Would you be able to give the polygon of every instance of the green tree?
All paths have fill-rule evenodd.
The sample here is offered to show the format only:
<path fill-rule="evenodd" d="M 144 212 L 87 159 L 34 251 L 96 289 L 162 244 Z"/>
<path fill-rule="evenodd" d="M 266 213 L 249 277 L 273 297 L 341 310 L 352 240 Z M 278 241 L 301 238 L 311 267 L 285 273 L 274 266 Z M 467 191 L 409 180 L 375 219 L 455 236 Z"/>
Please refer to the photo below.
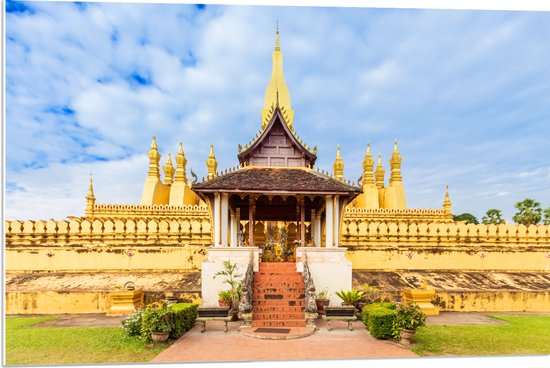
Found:
<path fill-rule="evenodd" d="M 544 215 L 543 224 L 548 225 L 550 225 L 550 207 L 549 207 L 544 210 Z"/>
<path fill-rule="evenodd" d="M 463 214 L 453 216 L 453 220 L 456 222 L 461 221 L 466 221 L 466 224 L 472 223 L 475 224 L 479 224 L 479 222 L 477 218 L 473 215 L 469 213 L 461 213 Z"/>
<path fill-rule="evenodd" d="M 524 200 L 515 204 L 515 208 L 519 210 L 513 217 L 513 219 L 516 223 L 526 225 L 526 226 L 540 222 L 542 215 L 542 209 L 540 203 L 528 198 Z"/>
<path fill-rule="evenodd" d="M 502 213 L 500 210 L 496 209 L 489 209 L 486 213 L 486 215 L 482 217 L 482 223 L 485 224 L 494 224 L 496 225 L 505 223 L 505 221 L 502 217 Z"/>

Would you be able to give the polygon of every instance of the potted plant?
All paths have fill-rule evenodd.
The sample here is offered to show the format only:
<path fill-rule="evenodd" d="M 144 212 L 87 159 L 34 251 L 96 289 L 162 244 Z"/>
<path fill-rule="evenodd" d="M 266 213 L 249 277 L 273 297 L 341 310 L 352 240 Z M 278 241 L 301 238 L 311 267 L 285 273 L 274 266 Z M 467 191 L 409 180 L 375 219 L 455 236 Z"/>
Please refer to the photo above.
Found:
<path fill-rule="evenodd" d="M 168 338 L 170 332 L 172 328 L 171 321 L 171 309 L 164 303 L 152 303 L 146 307 L 142 315 L 142 329 L 141 327 L 142 336 L 157 342 L 165 342 Z"/>
<path fill-rule="evenodd" d="M 226 308 L 231 308 L 232 304 L 232 295 L 231 290 L 220 290 L 218 293 L 218 301 L 219 307 Z"/>
<path fill-rule="evenodd" d="M 328 306 L 330 301 L 330 297 L 327 291 L 323 289 L 323 291 L 318 292 L 315 294 L 315 298 L 319 315 L 324 315 L 325 313 L 325 307 L 327 307 Z"/>
<path fill-rule="evenodd" d="M 242 281 L 242 274 L 237 272 L 237 264 L 232 264 L 229 260 L 223 261 L 224 269 L 215 273 L 214 278 L 218 276 L 225 276 L 223 283 L 228 284 L 230 288 L 229 290 L 230 294 L 230 302 L 229 306 L 231 310 L 232 315 L 236 318 L 238 313 L 238 305 L 240 298 L 239 291 Z"/>
<path fill-rule="evenodd" d="M 395 310 L 396 318 L 396 326 L 400 331 L 400 337 L 401 335 L 400 343 L 405 346 L 410 345 L 412 339 L 415 333 L 418 328 L 424 326 L 426 322 L 426 316 L 420 309 L 416 304 L 411 302 L 406 305 L 402 304 L 398 305 Z"/>

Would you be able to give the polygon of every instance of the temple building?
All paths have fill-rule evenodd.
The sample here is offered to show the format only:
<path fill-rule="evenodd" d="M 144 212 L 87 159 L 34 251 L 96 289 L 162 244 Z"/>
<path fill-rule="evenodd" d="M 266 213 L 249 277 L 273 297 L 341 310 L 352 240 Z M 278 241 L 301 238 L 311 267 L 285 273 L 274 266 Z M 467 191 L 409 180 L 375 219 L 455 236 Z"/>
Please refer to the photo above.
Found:
<path fill-rule="evenodd" d="M 550 225 L 476 225 L 453 221 L 449 189 L 442 190 L 443 202 L 441 208 L 423 209 L 408 208 L 401 169 L 403 159 L 395 139 L 387 168 L 380 154 L 374 155 L 367 137 L 362 176 L 357 182 L 346 179 L 341 150 L 347 147 L 338 145 L 332 171 L 317 167 L 318 149 L 299 138 L 300 123 L 294 113 L 283 70 L 283 55 L 277 28 L 271 75 L 266 89 L 257 132 L 250 142 L 238 145 L 234 168 L 219 168 L 213 145 L 206 160 L 207 176 L 199 180 L 192 171 L 189 176 L 183 142 L 163 160 L 154 136 L 143 169 L 145 178 L 141 198 L 134 204 L 97 204 L 91 176 L 85 202 L 85 215 L 59 220 L 7 220 L 5 224 L 6 264 L 6 309 L 8 314 L 106 313 L 111 309 L 110 294 L 130 281 L 143 292 L 145 304 L 169 296 L 210 306 L 217 305 L 217 294 L 227 286 L 216 276 L 229 259 L 245 277 L 240 312 L 252 326 L 302 326 L 311 321 L 314 310 L 310 308 L 313 290 L 327 291 L 332 306 L 341 304 L 334 292 L 370 285 L 377 286 L 381 299 L 399 300 L 404 289 L 428 284 L 437 291 L 432 302 L 442 311 L 549 311 L 550 299 Z M 293 308 L 283 320 L 262 308 L 267 279 L 262 276 L 282 269 L 285 277 L 296 280 L 298 292 L 279 291 Z"/>

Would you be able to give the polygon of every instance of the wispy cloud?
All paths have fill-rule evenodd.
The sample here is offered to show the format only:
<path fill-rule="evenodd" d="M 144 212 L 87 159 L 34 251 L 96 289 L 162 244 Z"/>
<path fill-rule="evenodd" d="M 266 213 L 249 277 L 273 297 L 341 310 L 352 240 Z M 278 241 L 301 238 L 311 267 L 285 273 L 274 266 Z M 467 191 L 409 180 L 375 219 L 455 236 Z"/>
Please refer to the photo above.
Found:
<path fill-rule="evenodd" d="M 259 113 L 270 74 L 275 22 L 279 19 L 285 74 L 295 112 L 295 127 L 306 142 L 319 148 L 318 165 L 331 169 L 337 144 L 341 144 L 346 176 L 355 180 L 360 174 L 366 143 L 370 141 L 375 152 L 381 151 L 386 169 L 395 137 L 403 155 L 403 177 L 410 207 L 441 207 L 445 183 L 450 185 L 454 212 L 470 212 L 480 216 L 489 208 L 501 208 L 510 219 L 514 202 L 530 196 L 550 207 L 549 170 L 550 67 L 547 40 L 550 30 L 550 14 L 530 12 L 457 11 L 192 5 L 31 2 L 6 2 L 7 195 L 6 204 L 8 218 L 47 218 L 83 214 L 88 172 L 93 171 L 97 201 L 137 203 L 147 171 L 147 149 L 154 134 L 164 159 L 168 152 L 175 153 L 181 140 L 190 166 L 202 177 L 209 146 L 212 142 L 221 168 L 235 165 L 237 144 L 247 142 L 260 127 Z"/>

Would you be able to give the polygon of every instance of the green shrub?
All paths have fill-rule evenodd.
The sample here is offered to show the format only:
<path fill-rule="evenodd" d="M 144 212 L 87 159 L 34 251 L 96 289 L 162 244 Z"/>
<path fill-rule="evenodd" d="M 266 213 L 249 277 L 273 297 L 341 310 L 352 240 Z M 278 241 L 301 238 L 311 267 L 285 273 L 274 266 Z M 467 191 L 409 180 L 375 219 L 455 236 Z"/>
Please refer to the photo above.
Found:
<path fill-rule="evenodd" d="M 397 307 L 395 311 L 396 315 L 396 323 L 399 329 L 415 330 L 425 325 L 427 317 L 418 306 L 418 305 L 412 302 L 407 305 L 401 305 Z"/>
<path fill-rule="evenodd" d="M 141 331 L 141 337 L 146 340 L 151 340 L 151 332 L 170 332 L 172 328 L 171 320 L 171 309 L 163 303 L 159 303 L 155 302 L 147 306 L 143 312 L 142 318 Z"/>
<path fill-rule="evenodd" d="M 376 303 L 372 303 L 367 305 L 363 307 L 361 317 L 362 315 L 362 320 L 368 330 L 370 331 L 369 320 L 369 315 L 371 311 L 376 310 L 384 309 L 393 310 L 397 307 L 394 303 L 386 302 L 378 302 Z"/>
<path fill-rule="evenodd" d="M 390 309 L 384 308 L 380 308 L 371 310 L 368 315 L 368 324 L 371 336 L 372 336 L 378 339 L 386 339 L 395 338 L 396 334 L 395 332 L 396 326 L 395 319 L 396 321 L 396 315 L 394 311 Z"/>
<path fill-rule="evenodd" d="M 335 296 L 336 295 L 343 301 L 343 305 L 350 306 L 354 306 L 359 309 L 359 303 L 363 302 L 364 301 L 363 296 L 364 292 L 352 289 L 347 291 L 342 290 L 335 292 Z"/>
<path fill-rule="evenodd" d="M 122 327 L 127 336 L 139 336 L 141 333 L 141 328 L 143 316 L 143 309 L 138 309 L 131 315 L 125 318 L 122 322 Z"/>
<path fill-rule="evenodd" d="M 171 322 L 172 328 L 170 332 L 170 339 L 176 339 L 180 337 L 194 326 L 196 322 L 198 304 L 183 303 L 179 303 L 171 306 Z"/>

